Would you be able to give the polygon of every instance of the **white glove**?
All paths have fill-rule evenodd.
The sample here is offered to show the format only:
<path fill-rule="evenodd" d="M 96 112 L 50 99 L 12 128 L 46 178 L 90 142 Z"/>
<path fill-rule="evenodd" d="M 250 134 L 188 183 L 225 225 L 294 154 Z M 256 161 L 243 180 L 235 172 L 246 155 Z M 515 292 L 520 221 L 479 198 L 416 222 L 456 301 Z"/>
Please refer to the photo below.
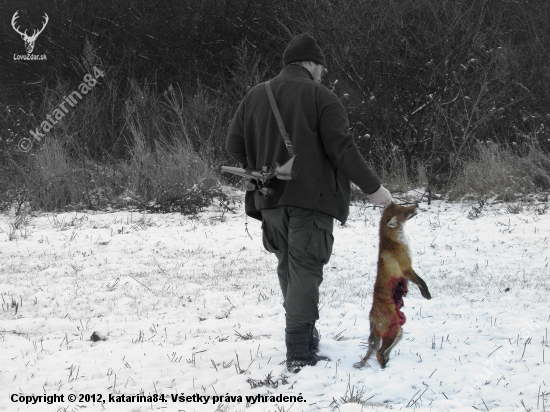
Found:
<path fill-rule="evenodd" d="M 381 206 L 386 206 L 393 201 L 392 197 L 389 191 L 381 185 L 379 189 L 375 192 L 369 195 L 370 200 L 374 205 Z"/>

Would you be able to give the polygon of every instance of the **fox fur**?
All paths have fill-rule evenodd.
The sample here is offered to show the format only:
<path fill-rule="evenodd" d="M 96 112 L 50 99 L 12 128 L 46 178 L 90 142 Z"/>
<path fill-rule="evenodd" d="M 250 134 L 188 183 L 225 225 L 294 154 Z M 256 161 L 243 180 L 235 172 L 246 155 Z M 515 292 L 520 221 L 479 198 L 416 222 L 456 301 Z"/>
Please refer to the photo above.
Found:
<path fill-rule="evenodd" d="M 372 308 L 370 312 L 370 333 L 367 352 L 360 362 L 353 364 L 357 368 L 363 367 L 374 352 L 381 367 L 385 369 L 391 351 L 397 344 L 402 337 L 402 327 L 406 321 L 406 317 L 400 309 L 404 306 L 403 297 L 407 294 L 409 280 L 418 286 L 423 297 L 431 300 L 431 295 L 425 282 L 415 272 L 412 267 L 411 253 L 404 230 L 406 222 L 417 214 L 418 205 L 406 206 L 397 205 L 393 202 L 384 209 L 380 223 L 379 246 L 379 253 L 376 282 L 375 283 Z"/>

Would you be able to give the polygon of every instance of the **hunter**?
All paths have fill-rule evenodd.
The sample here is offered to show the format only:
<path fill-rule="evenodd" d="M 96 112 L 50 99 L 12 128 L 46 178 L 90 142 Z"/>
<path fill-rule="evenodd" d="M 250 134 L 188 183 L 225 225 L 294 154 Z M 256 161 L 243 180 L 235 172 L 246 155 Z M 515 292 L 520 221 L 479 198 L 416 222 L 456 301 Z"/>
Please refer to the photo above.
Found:
<path fill-rule="evenodd" d="M 277 274 L 283 297 L 286 320 L 285 338 L 287 350 L 286 355 L 287 368 L 294 373 L 306 365 L 313 366 L 319 361 L 329 359 L 318 354 L 320 337 L 315 323 L 319 318 L 319 289 L 323 279 L 323 268 L 332 256 L 334 218 L 345 224 L 349 213 L 351 181 L 370 197 L 371 203 L 381 206 L 389 204 L 392 199 L 389 191 L 383 187 L 360 153 L 350 133 L 348 119 L 344 106 L 338 97 L 320 82 L 326 67 L 326 59 L 316 41 L 310 34 L 304 33 L 293 38 L 283 54 L 284 69 L 268 83 L 275 102 L 270 102 L 268 87 L 263 83 L 252 88 L 241 102 L 232 120 L 226 142 L 226 151 L 248 170 L 272 169 L 286 162 L 295 153 L 293 180 L 270 179 L 267 183 L 270 189 L 269 196 L 258 191 L 247 191 L 245 198 L 245 210 L 247 215 L 262 221 L 263 246 L 278 258 Z M 282 135 L 286 130 L 290 143 L 286 143 Z M 278 110 L 282 126 L 277 121 Z"/>

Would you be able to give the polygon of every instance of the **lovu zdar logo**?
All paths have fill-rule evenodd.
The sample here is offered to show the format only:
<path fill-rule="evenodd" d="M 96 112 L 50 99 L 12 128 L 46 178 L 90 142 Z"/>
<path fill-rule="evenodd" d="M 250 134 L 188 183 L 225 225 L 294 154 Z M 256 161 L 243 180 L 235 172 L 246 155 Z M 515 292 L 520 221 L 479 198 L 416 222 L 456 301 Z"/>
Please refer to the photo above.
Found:
<path fill-rule="evenodd" d="M 48 14 L 44 13 L 45 20 L 40 30 L 33 30 L 33 35 L 27 35 L 27 29 L 22 32 L 16 25 L 16 21 L 18 17 L 18 10 L 13 15 L 11 23 L 14 30 L 19 34 L 20 34 L 25 43 L 25 46 L 27 54 L 30 55 L 32 54 L 35 44 L 37 38 L 42 32 L 46 26 L 49 20 Z"/>

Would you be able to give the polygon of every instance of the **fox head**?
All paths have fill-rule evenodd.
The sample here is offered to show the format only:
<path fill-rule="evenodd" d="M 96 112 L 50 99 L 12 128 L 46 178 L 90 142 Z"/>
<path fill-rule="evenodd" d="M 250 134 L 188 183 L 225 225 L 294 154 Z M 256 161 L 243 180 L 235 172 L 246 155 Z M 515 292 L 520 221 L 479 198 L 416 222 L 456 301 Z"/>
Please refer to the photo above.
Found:
<path fill-rule="evenodd" d="M 418 203 L 410 206 L 402 206 L 391 202 L 384 210 L 382 216 L 381 222 L 380 229 L 386 231 L 398 231 L 403 228 L 405 224 L 408 220 L 416 215 L 418 211 Z"/>

